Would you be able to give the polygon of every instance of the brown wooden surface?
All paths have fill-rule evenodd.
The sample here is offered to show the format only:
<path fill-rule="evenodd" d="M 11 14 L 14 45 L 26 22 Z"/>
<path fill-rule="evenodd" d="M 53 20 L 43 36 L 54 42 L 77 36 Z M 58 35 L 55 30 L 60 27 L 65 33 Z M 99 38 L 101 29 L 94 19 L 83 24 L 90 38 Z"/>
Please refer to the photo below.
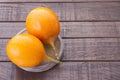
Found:
<path fill-rule="evenodd" d="M 120 37 L 120 22 L 61 22 L 61 33 L 60 35 L 65 38 L 66 38 L 70 37 L 68 38 L 79 37 L 77 38 L 84 37 L 92 37 L 90 38 L 95 37 L 105 37 L 103 38 L 110 37 Z M 16 34 L 18 32 L 25 27 L 25 23 L 23 22 L 10 22 L 2 23 L 1 21 L 0 26 L 0 38 L 10 38 Z"/>
<path fill-rule="evenodd" d="M 61 21 L 111 21 L 115 20 L 116 21 L 120 21 L 120 2 L 114 2 L 102 3 L 96 2 L 98 3 L 0 3 L 0 21 L 25 21 L 25 19 L 28 13 L 29 12 L 34 8 L 38 7 L 39 6 L 45 6 L 50 8 L 54 10 L 58 16 Z"/>
<path fill-rule="evenodd" d="M 11 77 L 13 77 L 13 73 L 12 75 L 13 69 L 13 65 L 9 62 L 0 62 L 0 80 L 12 80 Z"/>
<path fill-rule="evenodd" d="M 0 0 L 0 80 L 120 80 L 120 0 Z M 63 56 L 62 58 L 63 64 L 55 66 L 54 68 L 48 71 L 40 73 L 32 73 L 24 71 L 20 69 L 10 62 L 6 55 L 5 47 L 9 39 L 13 36 L 19 31 L 25 27 L 25 19 L 29 11 L 39 6 L 44 6 L 49 7 L 55 11 L 59 18 L 61 22 L 61 31 L 60 35 L 62 36 L 64 44 Z"/>
<path fill-rule="evenodd" d="M 55 66 L 55 67 L 48 71 L 40 73 L 34 73 L 26 72 L 18 68 L 17 68 L 14 66 L 9 62 L 3 63 L 5 62 L 1 62 L 0 65 L 1 74 L 0 75 L 0 80 L 120 80 L 120 76 L 119 78 L 120 72 L 120 62 L 64 62 L 63 64 Z"/>
<path fill-rule="evenodd" d="M 112 61 L 110 60 L 120 60 L 120 38 L 108 38 L 110 39 L 106 38 L 92 38 L 90 39 L 63 39 L 64 45 L 63 55 L 63 59 L 61 60 L 83 60 L 87 61 L 92 60 L 102 60 L 102 61 L 106 60 L 110 61 L 108 60 Z M 0 61 L 9 61 L 9 60 L 6 55 L 5 52 L 6 54 L 5 50 L 5 46 L 8 41 L 8 39 L 0 39 Z"/>
<path fill-rule="evenodd" d="M 101 2 L 110 1 L 120 1 L 120 0 L 0 0 L 0 2 L 88 2 L 97 1 Z"/>

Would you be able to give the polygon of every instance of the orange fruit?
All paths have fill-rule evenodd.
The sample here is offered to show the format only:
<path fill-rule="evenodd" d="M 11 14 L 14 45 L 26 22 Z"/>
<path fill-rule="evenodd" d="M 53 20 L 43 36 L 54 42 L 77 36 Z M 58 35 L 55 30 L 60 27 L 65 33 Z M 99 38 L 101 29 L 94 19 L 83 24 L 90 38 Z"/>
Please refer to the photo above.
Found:
<path fill-rule="evenodd" d="M 45 51 L 43 45 L 39 39 L 32 35 L 28 34 L 21 34 L 14 36 L 8 43 L 6 47 L 6 51 L 9 58 L 12 62 L 18 66 L 25 67 L 33 67 L 39 65 L 43 60 L 45 56 Z"/>
<path fill-rule="evenodd" d="M 26 27 L 28 32 L 33 35 L 39 38 L 41 41 L 49 43 L 54 42 L 55 39 L 58 35 L 60 31 L 60 24 L 57 16 L 51 9 L 44 7 L 40 7 L 33 9 L 28 15 L 26 19 Z"/>

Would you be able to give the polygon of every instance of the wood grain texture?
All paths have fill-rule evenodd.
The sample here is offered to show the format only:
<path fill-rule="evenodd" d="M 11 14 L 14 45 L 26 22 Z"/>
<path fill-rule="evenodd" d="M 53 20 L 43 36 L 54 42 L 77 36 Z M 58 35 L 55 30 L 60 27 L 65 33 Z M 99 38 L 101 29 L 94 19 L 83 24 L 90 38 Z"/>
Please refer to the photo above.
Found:
<path fill-rule="evenodd" d="M 0 0 L 0 80 L 120 80 L 120 26 L 120 0 Z M 63 56 L 62 58 L 63 64 L 55 66 L 54 68 L 48 71 L 40 73 L 33 73 L 24 71 L 20 69 L 14 65 L 10 62 L 5 62 L 9 60 L 6 54 L 5 48 L 7 43 L 9 39 L 10 38 L 23 28 L 25 27 L 25 23 L 24 22 L 27 15 L 30 11 L 39 6 L 44 6 L 49 7 L 55 11 L 59 18 L 61 22 L 61 32 L 60 34 L 63 38 L 64 45 Z"/>
<path fill-rule="evenodd" d="M 120 60 L 120 39 L 118 38 L 95 38 L 97 39 L 93 38 L 94 39 L 90 38 L 92 39 L 65 39 L 64 42 L 64 55 L 63 60 Z"/>
<path fill-rule="evenodd" d="M 0 23 L 0 38 L 10 38 L 17 34 L 18 32 L 24 28 L 25 28 L 25 23 L 21 23 L 16 22 L 12 23 Z"/>
<path fill-rule="evenodd" d="M 120 37 L 120 22 L 61 22 L 61 31 L 60 35 L 63 37 L 68 38 L 68 37 L 70 38 L 83 37 L 87 38 L 85 37 L 107 37 L 105 38 L 110 37 Z M 25 27 L 25 23 L 23 22 L 7 22 L 5 23 L 0 23 L 0 38 L 9 38 L 13 36 L 18 32 Z"/>
<path fill-rule="evenodd" d="M 98 1 L 102 2 L 105 1 L 120 1 L 120 0 L 0 0 L 0 2 L 85 2 Z"/>
<path fill-rule="evenodd" d="M 63 64 L 55 66 L 55 67 L 48 71 L 40 73 L 33 73 L 24 71 L 14 66 L 13 65 L 11 62 L 0 62 L 0 80 L 120 80 L 120 62 L 64 62 Z"/>
<path fill-rule="evenodd" d="M 11 77 L 13 77 L 12 72 L 13 72 L 12 69 L 13 71 L 12 67 L 13 69 L 12 63 L 8 62 L 10 63 L 6 62 L 0 62 L 0 80 L 12 80 Z"/>
<path fill-rule="evenodd" d="M 14 80 L 120 80 L 120 63 L 118 62 L 107 62 L 109 63 L 103 62 L 98 62 L 100 63 L 94 62 L 89 62 L 91 63 L 87 62 L 66 62 L 62 64 L 57 66 L 50 70 L 45 72 L 39 73 L 34 73 L 26 72 L 22 70 L 17 68 L 15 75 L 15 76 Z"/>
<path fill-rule="evenodd" d="M 107 61 L 112 60 L 120 60 L 120 38 L 98 38 L 92 39 L 93 38 L 89 39 L 63 39 L 64 45 L 63 56 L 62 60 L 74 60 L 72 61 L 77 60 L 83 60 L 87 61 L 92 60 L 109 60 Z M 5 48 L 6 44 L 8 40 L 9 39 L 0 39 L 0 61 L 9 61 L 9 60 L 6 55 Z"/>
<path fill-rule="evenodd" d="M 8 61 L 8 58 L 6 54 L 6 45 L 8 41 L 8 39 L 0 39 L 0 61 Z"/>
<path fill-rule="evenodd" d="M 120 3 L 118 2 L 109 2 L 107 3 L 0 3 L 0 21 L 25 21 L 25 19 L 28 13 L 33 9 L 40 6 L 45 6 L 50 8 L 53 9 L 58 16 L 61 21 L 103 21 L 101 20 L 106 21 L 120 20 Z"/>

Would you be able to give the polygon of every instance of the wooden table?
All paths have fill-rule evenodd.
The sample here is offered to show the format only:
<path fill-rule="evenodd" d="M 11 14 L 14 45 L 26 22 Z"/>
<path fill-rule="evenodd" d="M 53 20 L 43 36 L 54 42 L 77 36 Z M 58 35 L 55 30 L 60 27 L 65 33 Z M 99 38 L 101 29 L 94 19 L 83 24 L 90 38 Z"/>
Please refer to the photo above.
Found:
<path fill-rule="evenodd" d="M 120 0 L 0 0 L 0 80 L 120 80 Z M 61 22 L 61 35 L 64 42 L 64 49 L 63 54 L 64 52 L 63 59 L 62 57 L 63 64 L 55 66 L 54 68 L 48 71 L 40 73 L 32 73 L 24 71 L 20 69 L 10 62 L 6 55 L 5 47 L 8 40 L 24 27 L 25 27 L 25 18 L 29 11 L 39 6 L 44 6 L 49 7 L 55 11 L 59 18 Z"/>

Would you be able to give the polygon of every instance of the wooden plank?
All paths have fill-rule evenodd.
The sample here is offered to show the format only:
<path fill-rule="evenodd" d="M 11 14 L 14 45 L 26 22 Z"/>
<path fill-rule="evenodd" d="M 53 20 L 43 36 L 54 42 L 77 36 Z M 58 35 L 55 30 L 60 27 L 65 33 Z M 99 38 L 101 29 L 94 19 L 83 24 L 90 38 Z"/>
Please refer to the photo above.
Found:
<path fill-rule="evenodd" d="M 8 62 L 10 63 L 6 62 L 0 62 L 0 80 L 12 80 L 11 77 L 13 77 L 12 74 L 12 69 L 13 71 L 12 67 L 12 63 Z"/>
<path fill-rule="evenodd" d="M 92 60 L 102 60 L 100 61 L 109 60 L 107 61 L 112 60 L 120 60 L 120 38 L 89 38 L 91 39 L 87 38 L 89 39 L 85 38 L 87 39 L 63 39 L 64 45 L 63 56 L 62 60 L 74 60 L 72 61 L 76 60 L 74 61 L 79 60 L 83 60 L 87 61 Z M 9 60 L 6 55 L 5 48 L 6 44 L 8 40 L 9 39 L 0 39 L 0 61 L 9 61 Z"/>
<path fill-rule="evenodd" d="M 15 33 L 17 33 L 24 28 L 25 28 L 25 23 L 19 23 L 16 22 L 12 23 L 0 23 L 0 38 L 9 38 L 15 35 L 17 34 Z"/>
<path fill-rule="evenodd" d="M 0 39 L 0 61 L 8 61 L 9 60 L 6 54 L 6 45 L 8 41 L 8 39 Z"/>
<path fill-rule="evenodd" d="M 107 3 L 0 3 L 0 21 L 25 21 L 25 19 L 28 13 L 33 9 L 39 6 L 45 6 L 50 8 L 53 9 L 58 16 L 61 21 L 111 21 L 115 20 L 119 21 L 120 19 L 120 12 L 119 8 L 120 8 L 119 2 L 109 2 Z"/>
<path fill-rule="evenodd" d="M 62 26 L 61 32 L 61 36 L 64 37 L 106 37 L 104 38 L 111 37 L 120 37 L 120 32 L 119 34 L 120 30 L 119 27 L 120 27 L 118 23 L 120 23 L 119 21 L 117 24 L 114 22 L 64 22 L 63 24 L 62 22 L 61 28 Z"/>
<path fill-rule="evenodd" d="M 48 71 L 40 73 L 33 73 L 27 72 L 17 68 L 15 73 L 14 76 L 14 80 L 120 80 L 120 62 L 66 62 L 62 64 L 54 67 L 54 68 Z"/>
<path fill-rule="evenodd" d="M 120 27 L 120 23 L 118 22 L 114 23 L 116 24 L 116 28 L 118 29 L 116 31 L 119 35 L 120 31 L 119 33 Z"/>
<path fill-rule="evenodd" d="M 120 38 L 93 38 L 89 39 L 85 38 L 87 39 L 65 39 L 64 42 L 64 55 L 63 60 L 119 60 L 120 58 L 120 48 L 119 50 L 120 46 Z"/>
<path fill-rule="evenodd" d="M 120 1 L 120 0 L 0 0 L 0 2 L 85 2 L 98 1 L 102 2 L 103 1 Z"/>
<path fill-rule="evenodd" d="M 120 37 L 120 22 L 61 22 L 61 32 L 60 34 L 61 36 L 66 38 L 68 37 L 72 38 L 70 37 Z M 3 23 L 0 23 L 0 38 L 9 38 L 13 36 L 18 32 L 25 27 L 25 23 L 23 22 L 15 22 L 9 23 L 11 22 L 7 22 Z"/>

